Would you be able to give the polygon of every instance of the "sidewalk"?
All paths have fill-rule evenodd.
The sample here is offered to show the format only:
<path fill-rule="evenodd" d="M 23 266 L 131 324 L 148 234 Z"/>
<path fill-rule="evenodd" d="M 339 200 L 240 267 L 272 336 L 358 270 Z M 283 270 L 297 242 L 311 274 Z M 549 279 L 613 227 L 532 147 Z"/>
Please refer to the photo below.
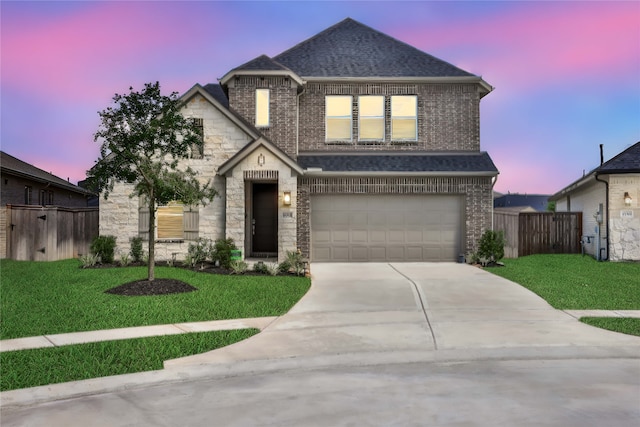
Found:
<path fill-rule="evenodd" d="M 80 332 L 10 339 L 0 341 L 0 352 L 33 349 L 94 342 L 137 338 L 200 332 L 255 328 L 262 330 L 274 321 L 278 317 L 262 317 L 260 318 L 236 319 L 214 321 L 194 322 L 174 324 L 145 326 L 115 329 Z"/>
<path fill-rule="evenodd" d="M 0 340 L 0 352 L 34 349 L 95 342 L 149 337 L 197 332 L 215 331 L 254 328 L 262 330 L 279 318 L 277 317 L 262 317 L 260 318 L 234 319 L 214 321 L 192 322 L 176 324 L 155 325 L 114 329 L 68 333 Z M 584 317 L 607 317 L 630 318 L 640 318 L 640 310 L 557 310 L 564 312 L 577 319 Z"/>

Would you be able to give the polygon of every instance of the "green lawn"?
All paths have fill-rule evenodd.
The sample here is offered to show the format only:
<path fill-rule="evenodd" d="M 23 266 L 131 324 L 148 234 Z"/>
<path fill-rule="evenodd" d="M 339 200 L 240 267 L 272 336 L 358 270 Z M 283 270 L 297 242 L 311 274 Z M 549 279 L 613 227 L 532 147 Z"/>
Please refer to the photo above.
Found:
<path fill-rule="evenodd" d="M 123 296 L 103 293 L 104 291 L 128 282 L 146 278 L 147 267 L 80 269 L 78 260 L 67 260 L 55 262 L 32 262 L 0 260 L 0 338 L 5 339 L 48 334 L 160 324 L 283 315 L 309 290 L 310 282 L 308 278 L 288 276 L 231 276 L 202 273 L 176 268 L 156 267 L 156 278 L 177 278 L 199 289 L 189 293 L 152 296 Z M 241 330 L 208 332 L 103 342 L 0 353 L 0 391 L 119 374 L 161 369 L 164 360 L 205 352 L 243 340 L 258 332 L 255 328 Z"/>
<path fill-rule="evenodd" d="M 585 323 L 600 328 L 628 334 L 640 336 L 640 318 L 618 318 L 584 317 L 579 320 Z"/>
<path fill-rule="evenodd" d="M 206 352 L 247 338 L 260 331 L 256 329 L 244 329 L 240 330 L 207 332 L 92 343 L 59 347 L 6 352 L 0 353 L 0 390 L 2 391 L 107 376 L 162 369 L 165 360 Z"/>
<path fill-rule="evenodd" d="M 310 282 L 308 278 L 288 276 L 230 276 L 201 273 L 178 268 L 156 267 L 156 277 L 178 279 L 197 287 L 197 291 L 179 294 L 131 297 L 103 293 L 108 289 L 132 281 L 146 278 L 146 267 L 107 268 L 101 269 L 80 269 L 78 260 L 68 260 L 53 262 L 35 262 L 0 260 L 0 339 L 5 339 L 48 334 L 160 324 L 283 315 L 309 290 Z"/>
<path fill-rule="evenodd" d="M 625 263 L 599 262 L 588 256 L 576 255 L 533 255 L 514 259 L 503 259 L 505 267 L 490 268 L 488 271 L 518 283 L 539 295 L 551 304 L 554 308 L 561 309 L 640 310 L 640 263 Z"/>

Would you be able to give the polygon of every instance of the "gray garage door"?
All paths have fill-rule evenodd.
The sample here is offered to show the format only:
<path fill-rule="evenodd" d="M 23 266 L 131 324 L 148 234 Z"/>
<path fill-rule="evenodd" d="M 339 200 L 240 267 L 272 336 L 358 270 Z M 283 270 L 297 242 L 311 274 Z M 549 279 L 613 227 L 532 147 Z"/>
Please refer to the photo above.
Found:
<path fill-rule="evenodd" d="M 463 198 L 459 196 L 439 195 L 316 195 L 311 197 L 311 259 L 315 261 L 455 261 L 460 253 L 463 229 L 462 220 Z"/>

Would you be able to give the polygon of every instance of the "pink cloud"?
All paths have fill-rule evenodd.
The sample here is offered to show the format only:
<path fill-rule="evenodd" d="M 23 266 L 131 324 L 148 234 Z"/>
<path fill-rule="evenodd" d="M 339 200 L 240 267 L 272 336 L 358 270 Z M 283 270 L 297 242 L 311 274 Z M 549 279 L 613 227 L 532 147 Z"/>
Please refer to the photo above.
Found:
<path fill-rule="evenodd" d="M 621 77 L 636 80 L 640 67 L 640 3 L 586 2 L 577 5 L 571 2 L 561 3 L 546 3 L 534 2 L 519 7 L 509 8 L 481 20 L 448 22 L 445 26 L 436 26 L 409 32 L 401 28 L 397 33 L 402 39 L 427 51 L 454 51 L 458 48 L 465 50 L 457 55 L 464 58 L 465 64 L 455 64 L 473 73 L 486 75 L 489 81 L 513 82 L 519 85 L 533 86 L 544 82 L 567 79 L 612 78 Z"/>
<path fill-rule="evenodd" d="M 156 75 L 165 73 L 162 66 L 153 67 L 150 63 L 160 64 L 169 57 L 176 57 L 176 62 L 196 53 L 190 47 L 194 38 L 203 36 L 202 31 L 209 31 L 208 38 L 225 30 L 224 22 L 215 23 L 215 17 L 209 17 L 208 26 L 200 21 L 197 4 L 187 8 L 177 3 L 154 3 L 152 8 L 145 2 L 108 2 L 95 4 L 54 20 L 39 20 L 29 17 L 18 17 L 2 30 L 3 85 L 47 96 L 84 101 L 112 95 L 115 81 L 133 80 L 141 67 L 146 67 Z M 176 22 L 192 22 L 191 26 L 187 25 L 176 31 Z"/>

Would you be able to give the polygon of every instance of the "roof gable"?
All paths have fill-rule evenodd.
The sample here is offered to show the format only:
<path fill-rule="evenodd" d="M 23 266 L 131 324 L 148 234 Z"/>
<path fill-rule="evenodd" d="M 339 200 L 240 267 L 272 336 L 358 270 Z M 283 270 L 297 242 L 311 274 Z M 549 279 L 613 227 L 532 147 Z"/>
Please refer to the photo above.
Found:
<path fill-rule="evenodd" d="M 470 73 L 432 56 L 416 48 L 349 18 L 348 18 L 272 58 L 277 62 L 289 68 L 302 77 L 463 77 L 476 77 Z"/>
<path fill-rule="evenodd" d="M 297 173 L 302 175 L 303 171 L 302 168 L 292 159 L 285 153 L 275 145 L 263 137 L 262 137 L 246 145 L 233 156 L 218 168 L 218 175 L 224 175 L 233 170 L 234 167 L 257 149 L 261 147 L 265 148 L 281 161 Z"/>

